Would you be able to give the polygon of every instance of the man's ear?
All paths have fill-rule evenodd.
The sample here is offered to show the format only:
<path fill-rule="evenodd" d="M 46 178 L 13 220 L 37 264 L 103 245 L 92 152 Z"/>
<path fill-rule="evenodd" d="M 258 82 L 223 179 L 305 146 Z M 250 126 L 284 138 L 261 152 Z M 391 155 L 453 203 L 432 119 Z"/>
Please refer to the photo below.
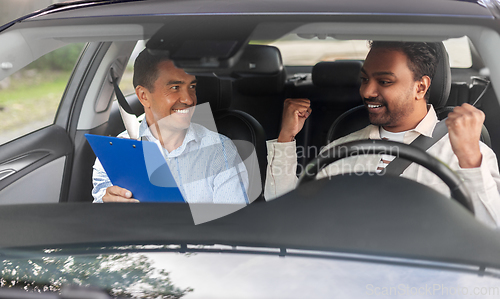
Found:
<path fill-rule="evenodd" d="M 429 76 L 424 75 L 420 80 L 416 82 L 418 84 L 416 85 L 417 91 L 416 98 L 420 100 L 421 99 L 425 100 L 425 95 L 430 87 L 431 83 L 431 80 Z"/>
<path fill-rule="evenodd" d="M 139 85 L 134 89 L 139 100 L 144 107 L 145 108 L 149 108 L 151 104 L 150 100 L 149 99 L 149 90 L 143 86 Z"/>

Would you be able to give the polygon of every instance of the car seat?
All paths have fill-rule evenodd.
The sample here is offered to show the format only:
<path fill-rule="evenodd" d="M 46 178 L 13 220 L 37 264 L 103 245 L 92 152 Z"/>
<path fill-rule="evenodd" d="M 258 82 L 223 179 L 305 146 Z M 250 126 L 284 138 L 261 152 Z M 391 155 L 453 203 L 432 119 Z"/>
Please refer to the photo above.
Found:
<path fill-rule="evenodd" d="M 307 150 L 306 154 L 299 158 L 299 163 L 304 166 L 319 153 L 319 149 L 324 145 L 324 140 L 328 133 L 328 129 L 332 122 L 346 111 L 363 103 L 359 94 L 360 80 L 360 73 L 362 62 L 357 60 L 337 60 L 337 61 L 318 62 L 311 70 L 311 75 L 304 75 L 298 80 L 294 77 L 287 82 L 287 88 L 286 92 L 288 97 L 309 99 L 311 103 L 312 115 L 307 119 L 301 132 L 295 137 L 297 146 L 301 146 Z"/>
<path fill-rule="evenodd" d="M 218 133 L 226 136 L 232 140 L 236 146 L 243 161 L 251 155 L 254 148 L 257 159 L 259 165 L 259 169 L 247 169 L 251 177 L 253 171 L 258 171 L 261 179 L 260 183 L 262 183 L 264 178 L 265 165 L 262 161 L 265 157 L 265 132 L 261 124 L 253 117 L 248 113 L 230 108 L 231 102 L 231 82 L 227 80 L 221 80 L 215 77 L 210 77 L 198 76 L 197 91 L 198 104 L 209 103 L 210 105 Z M 252 144 L 253 148 L 249 147 L 247 143 L 238 141 L 245 141 Z"/>

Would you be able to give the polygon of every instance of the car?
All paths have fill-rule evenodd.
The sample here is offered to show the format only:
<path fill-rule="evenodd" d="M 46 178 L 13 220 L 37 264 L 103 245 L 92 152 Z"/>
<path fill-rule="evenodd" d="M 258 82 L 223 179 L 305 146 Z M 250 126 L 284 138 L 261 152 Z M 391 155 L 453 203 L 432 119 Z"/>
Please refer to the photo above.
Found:
<path fill-rule="evenodd" d="M 270 298 L 406 296 L 499 296 L 500 233 L 475 219 L 468 195 L 453 172 L 422 151 L 410 146 L 398 146 L 398 153 L 429 168 L 452 188 L 451 199 L 424 185 L 401 177 L 379 176 L 367 173 L 332 177 L 308 182 L 305 176 L 297 189 L 266 203 L 263 192 L 267 163 L 265 141 L 278 137 L 285 98 L 309 98 L 314 112 L 296 139 L 300 151 L 298 175 L 329 161 L 314 160 L 324 145 L 366 125 L 359 93 L 359 71 L 371 40 L 436 42 L 446 50 L 450 65 L 435 83 L 443 116 L 460 103 L 473 103 L 487 115 L 482 138 L 496 153 L 500 153 L 500 59 L 496 51 L 500 43 L 500 3 L 496 0 L 349 1 L 243 0 L 121 0 L 112 1 L 74 1 L 55 4 L 0 27 L 0 115 L 5 119 L 0 129 L 0 248 L 1 258 L 0 297 L 78 297 L 211 298 Z M 116 136 L 125 129 L 116 96 L 121 89 L 133 115 L 140 116 L 144 111 L 131 84 L 131 64 L 144 47 L 153 53 L 168 53 L 176 66 L 197 77 L 198 104 L 209 108 L 217 131 L 233 140 L 250 174 L 252 204 L 221 217 L 210 217 L 197 222 L 193 210 L 214 209 L 212 204 L 153 203 L 127 204 L 92 204 L 92 167 L 96 158 L 85 134 Z M 395 144 L 376 142 L 363 145 L 367 152 Z M 338 154 L 350 156 L 352 148 Z"/>

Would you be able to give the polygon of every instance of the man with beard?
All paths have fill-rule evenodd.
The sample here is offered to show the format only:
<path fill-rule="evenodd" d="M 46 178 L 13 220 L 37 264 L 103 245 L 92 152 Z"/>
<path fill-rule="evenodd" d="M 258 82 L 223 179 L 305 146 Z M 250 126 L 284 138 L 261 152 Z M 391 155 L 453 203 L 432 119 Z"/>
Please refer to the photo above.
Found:
<path fill-rule="evenodd" d="M 385 139 L 409 144 L 421 135 L 431 137 L 438 120 L 433 107 L 427 103 L 429 96 L 429 88 L 439 60 L 439 53 L 434 44 L 410 42 L 372 42 L 370 51 L 362 67 L 360 94 L 368 111 L 371 124 L 363 129 L 334 141 L 325 147 L 323 151 L 340 144 L 351 141 L 365 139 Z M 444 162 L 462 178 L 471 194 L 476 217 L 483 222 L 495 226 L 500 226 L 500 178 L 496 156 L 491 149 L 480 141 L 480 133 L 485 117 L 483 112 L 468 104 L 463 104 L 450 113 L 445 123 L 449 133 L 427 150 L 429 154 Z M 302 128 L 305 121 L 312 112 L 309 99 L 287 99 L 284 104 L 282 126 L 278 139 L 267 142 L 269 163 L 266 176 L 265 197 L 270 200 L 294 189 L 297 183 L 296 171 L 297 167 L 297 157 L 294 137 Z M 381 172 L 395 157 L 386 155 L 366 155 L 346 158 L 331 164 L 318 174 L 317 179 L 344 173 Z M 429 186 L 446 195 L 450 194 L 448 187 L 435 175 L 421 166 L 413 163 L 402 173 L 403 177 L 409 178 Z"/>

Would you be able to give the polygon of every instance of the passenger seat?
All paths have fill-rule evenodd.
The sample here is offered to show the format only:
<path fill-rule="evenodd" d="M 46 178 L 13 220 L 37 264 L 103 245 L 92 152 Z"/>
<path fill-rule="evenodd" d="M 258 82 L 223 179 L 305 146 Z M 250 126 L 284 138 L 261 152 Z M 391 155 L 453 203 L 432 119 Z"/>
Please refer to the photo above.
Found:
<path fill-rule="evenodd" d="M 306 150 L 303 158 L 299 160 L 300 164 L 304 165 L 318 154 L 321 147 L 325 145 L 325 141 L 330 127 L 341 114 L 350 109 L 363 103 L 359 94 L 360 80 L 360 73 L 362 62 L 354 60 L 341 60 L 330 62 L 320 62 L 315 65 L 312 70 L 311 77 L 307 77 L 303 80 L 294 81 L 287 85 L 287 96 L 295 98 L 308 98 L 311 102 L 312 113 L 304 125 L 303 131 L 296 136 L 297 146 L 302 146 Z"/>
<path fill-rule="evenodd" d="M 264 184 L 267 164 L 266 149 L 265 140 L 277 138 L 280 127 L 283 102 L 285 98 L 283 93 L 286 75 L 283 65 L 280 51 L 276 47 L 261 45 L 248 45 L 239 61 L 237 66 L 238 72 L 236 80 L 221 80 L 220 82 L 224 87 L 221 96 L 226 100 L 226 105 L 230 104 L 229 111 L 238 111 L 245 114 L 252 119 L 253 123 L 258 124 L 261 129 L 257 130 L 260 132 L 255 144 L 262 182 Z M 226 123 L 230 124 L 230 119 L 228 118 Z M 266 128 L 265 132 L 262 127 Z"/>

